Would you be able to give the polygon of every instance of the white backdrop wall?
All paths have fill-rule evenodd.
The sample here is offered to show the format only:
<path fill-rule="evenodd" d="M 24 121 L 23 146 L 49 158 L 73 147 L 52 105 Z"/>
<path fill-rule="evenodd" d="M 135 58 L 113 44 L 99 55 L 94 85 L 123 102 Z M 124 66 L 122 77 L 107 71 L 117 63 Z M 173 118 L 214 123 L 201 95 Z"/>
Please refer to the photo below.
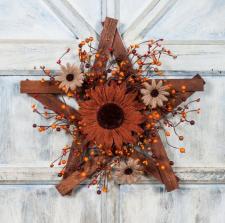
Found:
<path fill-rule="evenodd" d="M 90 223 L 151 223 L 223 223 L 225 218 L 225 104 L 224 98 L 225 94 L 225 0 L 219 0 L 68 0 L 0 0 L 0 143 L 0 222 L 15 223 L 31 223 L 69 222 Z M 19 94 L 19 80 L 40 78 L 40 70 L 33 70 L 34 65 L 38 67 L 43 64 L 52 69 L 59 69 L 55 62 L 62 52 L 70 46 L 74 50 L 79 41 L 86 37 L 91 36 L 98 38 L 105 15 L 119 19 L 119 30 L 123 37 L 126 45 L 150 38 L 164 38 L 166 46 L 175 52 L 178 56 L 177 61 L 167 58 L 164 62 L 163 68 L 168 76 L 177 78 L 190 77 L 199 72 L 206 80 L 205 93 L 196 93 L 192 98 L 201 97 L 201 115 L 194 118 L 198 123 L 194 126 L 186 126 L 183 130 L 186 140 L 183 145 L 188 149 L 185 156 L 167 148 L 170 159 L 174 160 L 176 173 L 182 179 L 180 189 L 174 192 L 166 193 L 163 186 L 156 183 L 153 179 L 145 180 L 136 185 L 111 185 L 110 192 L 101 196 L 97 195 L 94 188 L 90 189 L 83 187 L 70 197 L 61 197 L 57 192 L 54 186 L 59 180 L 56 175 L 57 170 L 48 167 L 51 160 L 55 158 L 63 145 L 72 141 L 62 133 L 50 134 L 40 134 L 32 128 L 33 122 L 43 122 L 37 114 L 32 113 L 30 107 L 34 100 L 25 95 Z M 75 52 L 69 55 L 64 58 L 71 62 L 78 61 Z M 175 138 L 171 137 L 172 142 L 177 143 Z"/>

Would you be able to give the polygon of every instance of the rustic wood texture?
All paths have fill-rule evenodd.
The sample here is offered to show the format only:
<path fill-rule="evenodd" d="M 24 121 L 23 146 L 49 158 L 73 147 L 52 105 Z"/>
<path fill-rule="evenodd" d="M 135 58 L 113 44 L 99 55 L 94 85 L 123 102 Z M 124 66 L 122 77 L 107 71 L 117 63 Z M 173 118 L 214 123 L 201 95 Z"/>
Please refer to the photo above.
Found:
<path fill-rule="evenodd" d="M 105 68 L 108 60 L 108 58 L 110 55 L 110 48 L 112 48 L 114 38 L 118 21 L 118 20 L 106 17 L 104 24 L 103 29 L 101 33 L 98 47 L 98 51 L 100 55 L 100 57 L 95 59 L 92 71 L 95 73 L 96 77 L 104 75 Z"/>
<path fill-rule="evenodd" d="M 185 91 L 187 92 L 191 92 L 202 91 L 204 90 L 204 86 L 205 82 L 204 81 L 201 77 L 200 75 L 196 75 L 191 79 L 172 79 L 164 80 L 162 79 L 165 85 L 168 85 L 171 89 L 175 89 L 178 92 L 182 92 L 182 86 L 185 86 Z"/>
<path fill-rule="evenodd" d="M 52 94 L 65 94 L 65 92 L 58 88 L 56 82 L 45 81 L 45 82 L 33 80 L 24 80 L 26 81 L 21 81 L 21 93 L 25 93 Z M 201 91 L 203 91 L 204 81 L 200 76 L 201 75 L 197 75 L 192 79 L 170 79 L 166 80 L 164 79 L 158 79 L 159 82 L 159 80 L 163 80 L 165 85 L 167 85 L 174 89 L 178 92 L 182 91 L 181 87 L 182 85 L 186 86 L 186 92 Z M 120 42 L 119 46 L 115 45 L 115 56 L 117 53 L 117 47 L 120 51 L 122 49 L 119 47 L 121 44 Z M 125 57 L 125 54 L 122 60 L 126 60 L 126 58 L 129 64 L 129 58 L 127 58 L 127 54 Z M 132 66 L 131 63 L 130 66 Z"/>
<path fill-rule="evenodd" d="M 83 162 L 83 160 L 81 156 L 78 155 L 84 151 L 82 150 L 88 149 L 87 146 L 87 140 L 83 139 L 85 138 L 81 136 L 80 138 L 81 142 L 82 143 L 78 144 L 73 141 L 72 145 L 71 146 L 70 151 L 66 165 L 64 174 L 63 175 L 63 179 L 65 179 L 71 175 L 74 171 L 78 170 L 78 168 Z M 72 194 L 72 190 L 68 192 L 67 195 L 71 195 Z M 87 177 L 88 179 L 88 176 Z"/>
<path fill-rule="evenodd" d="M 125 47 L 123 43 L 120 35 L 117 29 L 116 30 L 115 35 L 112 48 L 114 49 L 113 53 L 116 59 L 120 61 L 125 61 L 126 63 L 127 64 L 122 67 L 122 71 L 126 71 L 126 75 L 130 74 L 131 73 L 135 73 L 135 71 L 132 66 L 132 64 L 128 56 L 126 47 Z"/>
<path fill-rule="evenodd" d="M 52 81 L 44 81 L 44 82 L 37 80 L 24 80 L 26 81 L 21 81 L 20 90 L 21 93 L 28 93 L 37 94 L 35 93 L 42 94 L 65 94 L 65 92 L 59 88 L 56 82 Z"/>
<path fill-rule="evenodd" d="M 149 176 L 152 176 L 159 181 L 163 182 L 162 181 L 162 177 L 161 179 L 160 173 L 157 167 L 156 168 L 156 164 L 154 160 L 149 156 L 147 156 L 139 152 L 135 151 L 131 156 L 133 159 L 137 159 L 140 160 L 140 164 L 144 167 L 143 169 L 145 174 Z M 147 160 L 147 163 L 145 164 L 143 164 L 144 160 L 146 162 Z"/>
<path fill-rule="evenodd" d="M 154 138 L 158 141 L 156 143 L 152 143 L 151 146 L 152 151 L 153 153 L 156 157 L 156 161 L 158 165 L 158 169 L 161 177 L 162 182 L 165 186 L 168 192 L 169 192 L 178 188 L 178 179 L 175 175 L 173 170 L 169 162 L 169 160 L 163 144 L 159 135 L 156 132 L 156 137 Z"/>
<path fill-rule="evenodd" d="M 177 190 L 172 193 L 167 193 L 163 187 L 159 185 L 122 185 L 120 188 L 120 214 L 119 212 L 120 222 L 127 223 L 136 223 L 138 218 L 140 222 L 145 223 L 153 222 L 154 223 L 177 223 L 182 222 L 187 223 L 208 222 L 210 223 L 223 222 L 225 215 L 221 208 L 225 205 L 225 185 L 192 185 L 188 184 L 186 185 L 181 185 L 179 190 Z M 216 205 L 211 205 L 212 201 Z"/>
<path fill-rule="evenodd" d="M 175 108 L 188 99 L 195 91 L 193 90 L 194 91 L 189 90 L 188 92 L 188 90 L 186 91 L 179 96 L 181 97 L 177 97 L 176 100 L 170 100 L 172 106 Z M 197 91 L 203 91 L 204 89 L 205 82 L 199 74 L 195 75 L 191 80 L 195 83 L 195 85 L 199 90 Z"/>
<path fill-rule="evenodd" d="M 75 115 L 76 120 L 80 120 L 80 114 L 73 108 L 68 105 L 67 104 L 65 108 L 61 107 L 66 105 L 58 99 L 55 95 L 49 94 L 29 94 L 30 96 L 34 98 L 41 103 L 47 108 L 50 110 L 54 111 L 57 114 L 62 115 L 69 120 L 71 120 L 71 115 Z"/>
<path fill-rule="evenodd" d="M 76 171 L 75 171 L 69 176 L 65 179 L 60 182 L 56 187 L 59 192 L 61 195 L 65 195 L 73 189 L 77 187 L 77 186 L 88 178 L 89 178 L 97 171 L 99 167 L 103 167 L 112 159 L 109 157 L 101 156 L 97 156 L 92 159 L 84 163 L 82 167 L 82 170 Z"/>

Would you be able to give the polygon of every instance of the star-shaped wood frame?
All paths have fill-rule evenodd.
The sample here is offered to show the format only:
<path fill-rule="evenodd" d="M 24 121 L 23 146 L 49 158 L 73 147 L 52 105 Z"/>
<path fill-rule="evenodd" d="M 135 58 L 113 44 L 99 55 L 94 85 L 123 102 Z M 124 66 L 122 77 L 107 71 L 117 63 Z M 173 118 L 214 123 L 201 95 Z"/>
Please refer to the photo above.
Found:
<path fill-rule="evenodd" d="M 112 158 L 103 155 L 97 156 L 90 160 L 83 163 L 81 169 L 78 171 L 76 167 L 80 157 L 74 156 L 74 152 L 78 151 L 86 146 L 85 138 L 83 138 L 82 143 L 77 145 L 75 141 L 71 146 L 70 152 L 66 166 L 64 175 L 62 180 L 56 187 L 62 195 L 70 194 L 71 190 L 90 177 L 99 170 L 99 165 L 103 166 L 110 162 Z M 146 174 L 154 177 L 165 185 L 168 192 L 178 188 L 178 182 L 179 180 L 174 173 L 162 142 L 159 135 L 156 134 L 154 142 L 156 142 L 151 144 L 151 148 L 155 158 L 149 157 L 137 151 L 132 154 L 132 157 L 141 161 L 145 161 L 144 170 Z M 26 93 L 41 103 L 50 110 L 54 111 L 56 114 L 63 115 L 69 121 L 72 115 L 76 117 L 75 121 L 78 122 L 81 118 L 79 112 L 73 108 L 67 105 L 63 107 L 64 103 L 56 96 L 65 93 L 59 89 L 57 85 L 49 81 L 44 82 L 31 80 L 21 81 L 21 93 Z M 127 51 L 123 43 L 117 28 L 118 20 L 106 17 L 100 39 L 98 49 L 100 51 L 105 55 L 110 56 L 110 51 L 107 49 L 111 48 L 114 56 L 118 61 L 126 61 L 127 65 L 124 67 L 125 73 L 134 72 L 134 70 L 127 54 Z M 199 74 L 190 79 L 167 79 L 163 80 L 164 84 L 172 85 L 177 92 L 181 92 L 181 86 L 186 85 L 186 91 L 182 95 L 171 102 L 174 108 L 176 107 L 188 98 L 196 91 L 203 91 L 205 82 Z M 102 74 L 105 68 L 107 61 L 103 65 L 102 67 L 95 66 L 98 62 L 97 58 L 94 63 L 93 70 L 96 76 Z"/>

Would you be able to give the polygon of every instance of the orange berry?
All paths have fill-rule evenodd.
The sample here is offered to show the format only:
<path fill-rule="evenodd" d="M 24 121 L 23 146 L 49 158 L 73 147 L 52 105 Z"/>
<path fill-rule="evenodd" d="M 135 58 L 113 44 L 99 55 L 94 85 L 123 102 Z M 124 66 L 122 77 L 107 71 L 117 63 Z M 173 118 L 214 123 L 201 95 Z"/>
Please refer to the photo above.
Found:
<path fill-rule="evenodd" d="M 72 92 L 68 92 L 67 95 L 68 97 L 72 97 L 73 95 L 73 93 Z"/>
<path fill-rule="evenodd" d="M 86 172 L 81 172 L 81 174 L 79 174 L 83 177 L 86 177 L 87 176 Z"/>
<path fill-rule="evenodd" d="M 186 90 L 186 86 L 184 85 L 182 85 L 181 88 L 182 90 Z"/>
<path fill-rule="evenodd" d="M 86 163 L 89 159 L 89 158 L 85 156 L 83 159 Z"/>
<path fill-rule="evenodd" d="M 105 185 L 102 189 L 102 192 L 108 192 L 107 186 L 106 188 Z"/>
<path fill-rule="evenodd" d="M 151 124 L 147 123 L 149 124 L 146 124 L 146 128 L 149 129 L 151 128 Z"/>
<path fill-rule="evenodd" d="M 166 131 L 165 134 L 166 136 L 170 136 L 171 135 L 169 131 Z"/>
<path fill-rule="evenodd" d="M 63 103 L 61 106 L 62 109 L 65 109 L 66 107 L 65 103 L 64 105 Z"/>
<path fill-rule="evenodd" d="M 62 164 L 66 164 L 67 161 L 66 160 L 62 160 L 61 162 Z"/>
<path fill-rule="evenodd" d="M 160 114 L 156 112 L 154 116 L 155 116 L 156 119 L 160 119 Z"/>
<path fill-rule="evenodd" d="M 185 148 L 184 147 L 180 147 L 179 149 L 180 153 L 185 153 Z"/>
<path fill-rule="evenodd" d="M 145 159 L 142 163 L 145 165 L 148 165 L 148 161 L 146 160 Z"/>
<path fill-rule="evenodd" d="M 52 124 L 51 127 L 53 129 L 57 128 L 56 127 L 56 124 Z"/>
<path fill-rule="evenodd" d="M 161 165 L 160 168 L 161 170 L 165 170 L 165 166 L 163 165 Z"/>

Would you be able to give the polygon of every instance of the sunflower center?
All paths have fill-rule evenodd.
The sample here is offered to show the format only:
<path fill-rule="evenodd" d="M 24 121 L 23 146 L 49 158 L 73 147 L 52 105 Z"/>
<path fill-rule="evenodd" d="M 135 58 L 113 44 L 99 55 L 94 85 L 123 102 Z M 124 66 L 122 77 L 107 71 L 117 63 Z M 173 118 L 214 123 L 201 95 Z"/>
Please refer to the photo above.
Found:
<path fill-rule="evenodd" d="M 124 172 L 125 175 L 131 175 L 133 173 L 133 169 L 129 167 L 125 169 Z"/>
<path fill-rule="evenodd" d="M 159 91 L 157 89 L 153 89 L 151 92 L 151 96 L 153 97 L 157 97 L 159 95 Z"/>
<path fill-rule="evenodd" d="M 69 81 L 73 81 L 74 79 L 74 74 L 67 74 L 66 76 L 66 80 Z"/>
<path fill-rule="evenodd" d="M 97 114 L 97 119 L 100 126 L 106 129 L 111 129 L 118 128 L 122 123 L 124 119 L 124 113 L 122 109 L 117 105 L 113 103 L 108 103 L 104 105 L 99 109 L 99 110 Z"/>

